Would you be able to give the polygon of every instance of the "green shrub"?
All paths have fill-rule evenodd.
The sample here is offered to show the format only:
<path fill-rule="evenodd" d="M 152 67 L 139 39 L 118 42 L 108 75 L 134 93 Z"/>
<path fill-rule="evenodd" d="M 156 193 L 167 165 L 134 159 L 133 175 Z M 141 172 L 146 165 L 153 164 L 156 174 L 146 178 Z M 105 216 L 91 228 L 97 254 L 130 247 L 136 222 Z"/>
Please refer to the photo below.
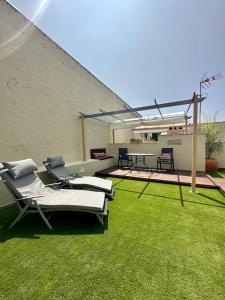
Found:
<path fill-rule="evenodd" d="M 206 122 L 201 125 L 201 129 L 202 133 L 204 133 L 206 137 L 206 158 L 212 158 L 212 155 L 214 155 L 223 151 L 224 144 L 225 138 L 225 124 L 216 122 L 217 113 L 213 117 L 209 117 Z"/>

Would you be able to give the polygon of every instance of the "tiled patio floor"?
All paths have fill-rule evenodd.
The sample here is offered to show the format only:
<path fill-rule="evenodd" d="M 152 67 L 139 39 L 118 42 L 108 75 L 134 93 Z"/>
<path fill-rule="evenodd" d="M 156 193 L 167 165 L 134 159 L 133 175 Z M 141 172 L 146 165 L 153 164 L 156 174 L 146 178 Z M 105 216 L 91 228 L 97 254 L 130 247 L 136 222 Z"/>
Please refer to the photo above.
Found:
<path fill-rule="evenodd" d="M 148 181 L 179 184 L 186 185 L 191 185 L 191 180 L 192 180 L 190 171 L 175 171 L 171 173 L 164 171 L 157 172 L 156 170 L 147 170 L 139 169 L 131 170 L 127 168 L 120 168 L 116 166 L 106 169 L 97 172 L 96 175 L 105 176 L 124 178 L 131 179 L 136 179 Z M 201 187 L 216 188 L 221 188 L 225 193 L 225 180 L 221 179 L 216 179 L 209 176 L 204 172 L 197 172 L 196 184 Z"/>

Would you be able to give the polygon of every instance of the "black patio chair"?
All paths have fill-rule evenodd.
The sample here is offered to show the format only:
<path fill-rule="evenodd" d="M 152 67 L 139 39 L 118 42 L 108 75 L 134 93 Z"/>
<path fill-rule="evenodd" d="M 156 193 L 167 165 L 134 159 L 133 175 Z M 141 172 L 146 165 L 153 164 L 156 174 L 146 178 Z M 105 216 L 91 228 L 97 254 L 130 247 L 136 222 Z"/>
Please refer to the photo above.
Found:
<path fill-rule="evenodd" d="M 119 148 L 118 164 L 118 166 L 121 166 L 122 167 L 124 160 L 127 164 L 127 168 L 129 165 L 129 163 L 132 163 L 132 158 L 126 154 L 128 154 L 128 148 Z"/>
<path fill-rule="evenodd" d="M 161 153 L 161 154 L 157 159 L 157 171 L 160 169 L 158 168 L 162 169 L 162 164 L 165 164 L 170 165 L 170 171 L 174 171 L 174 163 L 173 148 L 162 148 Z"/>

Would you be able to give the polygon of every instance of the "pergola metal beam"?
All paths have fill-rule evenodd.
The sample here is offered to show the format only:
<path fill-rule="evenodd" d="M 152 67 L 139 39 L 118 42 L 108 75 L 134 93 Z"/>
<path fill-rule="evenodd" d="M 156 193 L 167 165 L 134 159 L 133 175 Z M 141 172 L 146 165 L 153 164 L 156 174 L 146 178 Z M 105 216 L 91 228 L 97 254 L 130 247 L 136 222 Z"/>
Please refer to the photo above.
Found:
<path fill-rule="evenodd" d="M 187 115 L 192 103 L 190 103 L 185 114 Z"/>
<path fill-rule="evenodd" d="M 133 108 L 126 109 L 108 112 L 103 113 L 87 114 L 83 114 L 82 112 L 82 117 L 86 119 L 91 118 L 101 117 L 108 116 L 112 116 L 118 114 L 130 113 L 135 112 L 147 110 L 157 109 L 176 106 L 187 105 L 191 104 L 193 103 L 193 99 L 186 99 L 188 100 L 184 100 L 169 102 L 163 103 L 155 105 L 144 106 Z M 198 99 L 198 102 L 202 102 L 206 97 L 202 97 L 204 98 Z"/>
<path fill-rule="evenodd" d="M 164 130 L 162 129 L 167 129 L 168 131 L 168 125 L 160 125 L 158 126 L 154 126 L 150 127 L 148 126 L 141 128 L 134 128 L 133 131 L 136 132 L 146 131 L 150 130 L 148 131 L 159 129 L 160 131 L 160 129 Z M 170 127 L 183 127 L 186 125 L 183 123 L 178 123 L 176 124 L 175 124 L 172 126 Z M 190 126 L 189 124 L 188 126 Z"/>
<path fill-rule="evenodd" d="M 126 126 L 128 126 L 133 127 L 142 126 L 154 126 L 161 125 L 165 124 L 169 126 L 170 125 L 180 123 L 185 123 L 185 119 L 189 118 L 191 118 L 183 114 L 184 115 L 176 116 L 169 116 L 163 115 L 163 120 L 160 116 L 149 118 L 135 119 L 127 119 L 123 120 L 126 122 L 115 123 L 111 126 L 114 128 L 118 128 L 116 129 L 123 128 L 130 128 Z"/>
<path fill-rule="evenodd" d="M 156 105 L 158 110 L 160 114 L 162 119 L 164 119 L 164 118 L 159 107 L 158 106 L 156 99 L 154 99 L 155 105 Z"/>

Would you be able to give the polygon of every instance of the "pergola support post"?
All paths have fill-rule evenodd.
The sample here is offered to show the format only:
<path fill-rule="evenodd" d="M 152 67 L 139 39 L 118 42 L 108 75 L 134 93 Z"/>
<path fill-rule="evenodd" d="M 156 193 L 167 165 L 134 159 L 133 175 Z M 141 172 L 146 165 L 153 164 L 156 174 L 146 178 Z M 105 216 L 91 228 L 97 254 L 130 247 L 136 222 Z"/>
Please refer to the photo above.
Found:
<path fill-rule="evenodd" d="M 85 124 L 85 120 L 83 116 L 81 116 L 81 120 L 82 134 L 82 143 L 83 157 L 83 161 L 86 161 L 87 157 L 86 156 L 86 139 Z"/>
<path fill-rule="evenodd" d="M 188 127 L 187 116 L 185 119 L 185 134 L 189 133 L 188 132 Z"/>
<path fill-rule="evenodd" d="M 112 129 L 112 132 L 113 144 L 115 144 L 115 129 Z"/>
<path fill-rule="evenodd" d="M 194 94 L 193 99 L 193 128 L 192 147 L 192 180 L 191 191 L 192 193 L 196 193 L 196 174 L 197 156 L 197 140 L 198 122 L 198 95 L 196 94 Z"/>

